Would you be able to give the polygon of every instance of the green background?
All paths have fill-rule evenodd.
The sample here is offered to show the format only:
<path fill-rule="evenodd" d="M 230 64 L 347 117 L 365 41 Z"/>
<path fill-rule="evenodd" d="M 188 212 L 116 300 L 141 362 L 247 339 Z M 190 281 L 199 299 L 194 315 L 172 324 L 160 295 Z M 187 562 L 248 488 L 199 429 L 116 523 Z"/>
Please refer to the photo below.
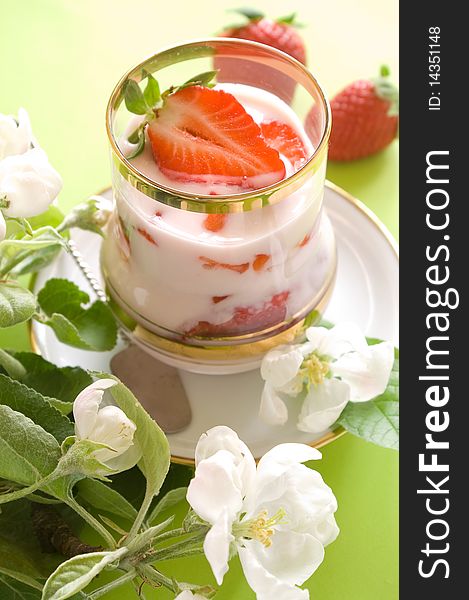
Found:
<path fill-rule="evenodd" d="M 211 35 L 234 17 L 224 11 L 239 4 L 234 0 L 166 0 L 2 0 L 0 10 L 0 113 L 15 113 L 21 105 L 29 111 L 35 134 L 65 181 L 59 204 L 65 209 L 108 185 L 110 180 L 104 121 L 105 106 L 112 87 L 125 70 L 163 47 L 187 39 Z M 337 520 L 341 528 L 339 539 L 327 549 L 325 561 L 307 585 L 316 600 L 390 600 L 398 597 L 398 554 L 397 545 L 398 491 L 398 454 L 346 436 L 323 449 L 323 459 L 317 467 L 338 498 Z M 331 96 L 354 78 L 374 76 L 382 62 L 388 64 L 397 80 L 397 0 L 342 0 L 281 2 L 277 0 L 257 0 L 254 5 L 277 18 L 296 10 L 305 27 L 300 31 L 307 42 L 309 66 Z M 397 146 L 396 142 L 378 156 L 348 164 L 329 164 L 328 178 L 368 204 L 397 237 Z M 254 596 L 243 579 L 238 563 L 234 560 L 217 599 L 249 600 Z M 213 580 L 204 558 L 181 561 L 171 566 L 185 580 L 203 583 Z M 27 349 L 28 343 L 25 327 L 17 327 L 0 333 L 0 345 Z M 134 595 L 120 587 L 110 598 L 126 600 Z M 151 598 L 167 598 L 165 591 L 157 591 Z"/>

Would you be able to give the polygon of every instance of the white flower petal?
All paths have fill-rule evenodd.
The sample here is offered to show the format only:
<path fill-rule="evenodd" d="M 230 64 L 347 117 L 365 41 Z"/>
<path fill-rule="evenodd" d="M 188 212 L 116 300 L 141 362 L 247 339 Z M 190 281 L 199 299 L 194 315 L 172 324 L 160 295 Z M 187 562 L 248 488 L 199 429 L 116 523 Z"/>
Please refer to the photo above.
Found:
<path fill-rule="evenodd" d="M 361 402 L 370 400 L 383 393 L 387 386 L 394 361 L 394 349 L 392 344 L 388 342 L 385 342 L 367 347 L 369 351 L 368 355 L 356 353 L 350 353 L 341 357 L 330 365 L 331 370 L 334 376 L 338 376 L 350 386 L 350 400 L 354 402 Z"/>
<path fill-rule="evenodd" d="M 297 426 L 299 430 L 309 432 L 318 433 L 326 430 L 335 422 L 342 412 L 350 399 L 350 389 L 347 383 L 336 379 L 325 379 L 321 385 L 311 387 L 303 403 L 299 416 Z"/>
<path fill-rule="evenodd" d="M 295 443 L 284 443 L 276 446 L 266 453 L 259 462 L 258 467 L 258 472 L 273 463 L 274 463 L 284 466 L 288 466 L 293 464 L 302 463 L 313 460 L 317 460 L 321 459 L 321 455 L 320 451 L 305 444 Z"/>
<path fill-rule="evenodd" d="M 266 381 L 274 388 L 280 388 L 284 386 L 296 376 L 303 361 L 303 355 L 298 346 L 280 346 L 267 353 L 263 359 L 261 366 L 261 376 Z"/>
<path fill-rule="evenodd" d="M 241 441 L 235 431 L 226 426 L 216 426 L 200 436 L 195 452 L 195 460 L 196 466 L 203 460 L 209 458 L 222 449 L 232 454 L 242 482 L 242 487 L 245 493 L 247 492 L 255 475 L 256 467 L 254 458 L 251 452 L 245 443 Z"/>
<path fill-rule="evenodd" d="M 116 473 L 128 470 L 137 464 L 142 456 L 142 452 L 139 445 L 134 441 L 131 446 L 124 452 L 118 456 L 110 459 L 106 461 L 106 465 Z"/>
<path fill-rule="evenodd" d="M 0 161 L 8 156 L 21 154 L 25 152 L 30 148 L 32 135 L 29 120 L 27 113 L 24 109 L 19 109 L 17 122 L 12 116 L 0 114 Z"/>
<path fill-rule="evenodd" d="M 133 437 L 136 430 L 136 426 L 118 406 L 109 405 L 99 410 L 92 430 L 88 433 L 87 438 L 93 441 L 105 444 L 111 447 L 116 452 L 112 453 L 108 450 L 103 449 L 95 454 L 102 452 L 104 454 L 110 453 L 109 458 L 115 457 L 126 451 L 133 444 Z M 101 462 L 106 462 L 106 459 L 100 458 Z"/>
<path fill-rule="evenodd" d="M 228 570 L 228 565 L 230 545 L 234 540 L 231 530 L 232 522 L 227 511 L 223 511 L 216 522 L 206 535 L 204 542 L 204 553 L 211 567 L 218 585 L 221 585 L 225 574 Z"/>
<path fill-rule="evenodd" d="M 266 382 L 263 389 L 259 411 L 259 418 L 270 425 L 282 425 L 286 423 L 288 419 L 288 410 L 285 403 L 274 388 L 272 387 L 270 383 Z"/>
<path fill-rule="evenodd" d="M 11 217 L 30 217 L 35 216 L 45 211 L 58 195 L 62 187 L 62 181 L 60 176 L 50 164 L 44 151 L 39 148 L 33 148 L 21 154 L 6 157 L 0 163 L 0 197 L 5 195 L 9 203 L 9 207 L 3 210 L 4 214 Z"/>
<path fill-rule="evenodd" d="M 361 330 L 355 323 L 344 322 L 336 325 L 330 329 L 322 327 L 312 327 L 306 330 L 307 339 L 315 346 L 315 350 L 320 354 L 336 358 L 347 352 L 356 351 L 363 353 L 367 353 L 368 347 L 365 337 Z"/>
<path fill-rule="evenodd" d="M 266 567 L 261 562 L 256 554 L 252 549 L 252 545 L 260 543 L 253 541 L 247 541 L 244 547 L 239 547 L 238 551 L 241 563 L 247 582 L 256 594 L 257 600 L 309 600 L 309 591 L 301 589 L 290 583 L 283 581 L 268 571 Z"/>
<path fill-rule="evenodd" d="M 202 518 L 212 524 L 218 521 L 222 513 L 226 510 L 232 521 L 242 508 L 243 499 L 242 482 L 232 454 L 221 449 L 211 457 L 201 461 L 196 468 L 195 476 L 190 482 L 187 493 L 187 500 L 196 513 Z"/>
<path fill-rule="evenodd" d="M 249 542 L 249 548 L 263 567 L 270 573 L 279 579 L 291 585 L 301 585 L 310 577 L 323 561 L 324 557 L 324 546 L 310 534 L 287 531 L 275 531 L 271 539 L 272 545 L 268 548 L 253 540 Z"/>
<path fill-rule="evenodd" d="M 73 412 L 75 423 L 75 431 L 78 438 L 83 439 L 87 438 L 95 424 L 100 404 L 105 390 L 117 384 L 117 381 L 110 379 L 99 379 L 82 390 L 74 401 Z"/>

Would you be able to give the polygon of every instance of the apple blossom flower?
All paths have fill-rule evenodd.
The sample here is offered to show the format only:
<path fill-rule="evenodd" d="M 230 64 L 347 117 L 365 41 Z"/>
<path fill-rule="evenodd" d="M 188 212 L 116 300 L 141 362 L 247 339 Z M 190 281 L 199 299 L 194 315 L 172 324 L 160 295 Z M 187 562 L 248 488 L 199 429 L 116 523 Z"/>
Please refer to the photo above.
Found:
<path fill-rule="evenodd" d="M 3 214 L 10 217 L 32 217 L 44 212 L 57 197 L 62 187 L 62 181 L 60 176 L 50 164 L 44 151 L 37 147 L 20 154 L 8 156 L 0 161 L 0 198 L 2 205 Z"/>
<path fill-rule="evenodd" d="M 337 506 L 336 498 L 319 473 L 305 466 L 303 462 L 321 458 L 319 451 L 303 444 L 280 444 L 265 454 L 256 468 L 255 460 L 247 447 L 229 427 L 217 426 L 201 436 L 196 449 L 196 473 L 188 488 L 187 499 L 193 510 L 212 526 L 204 540 L 204 552 L 218 583 L 221 584 L 228 567 L 228 561 L 234 550 L 238 553 L 248 583 L 255 592 L 259 600 L 303 600 L 309 598 L 309 593 L 299 588 L 313 573 L 324 559 L 324 546 L 336 539 L 339 531 L 334 516 Z"/>
<path fill-rule="evenodd" d="M 28 150 L 31 146 L 32 138 L 32 134 L 28 114 L 24 109 L 20 108 L 18 112 L 18 120 L 9 115 L 0 114 L 0 161 L 8 156 L 22 154 Z"/>
<path fill-rule="evenodd" d="M 96 450 L 93 454 L 95 458 L 116 472 L 127 470 L 137 463 L 141 455 L 140 449 L 134 442 L 134 437 L 136 426 L 119 407 L 104 401 L 105 391 L 118 383 L 112 379 L 99 379 L 81 391 L 74 402 L 73 411 L 75 422 L 75 433 L 77 440 L 90 440 L 110 447 Z"/>
<path fill-rule="evenodd" d="M 265 382 L 259 414 L 262 419 L 272 425 L 282 425 L 288 420 L 288 411 L 284 399 L 289 396 L 302 398 L 302 403 L 297 426 L 301 431 L 316 432 L 323 431 L 336 421 L 349 401 L 354 402 L 362 402 L 370 400 L 383 393 L 388 383 L 394 360 L 394 349 L 391 343 L 384 342 L 369 346 L 364 335 L 354 323 L 341 323 L 330 329 L 322 327 L 311 327 L 306 330 L 306 343 L 287 346 L 280 346 L 271 351 L 264 357 L 261 367 L 261 375 Z"/>

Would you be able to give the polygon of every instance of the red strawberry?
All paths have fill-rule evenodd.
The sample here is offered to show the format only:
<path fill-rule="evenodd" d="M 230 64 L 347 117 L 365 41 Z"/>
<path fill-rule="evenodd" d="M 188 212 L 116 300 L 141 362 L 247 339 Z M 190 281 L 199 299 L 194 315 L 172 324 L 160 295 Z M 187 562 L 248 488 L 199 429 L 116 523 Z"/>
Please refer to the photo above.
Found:
<path fill-rule="evenodd" d="M 294 129 L 287 124 L 274 120 L 264 122 L 260 125 L 263 137 L 268 145 L 275 149 L 281 154 L 286 157 L 296 170 L 305 162 L 308 157 L 306 149 L 300 137 Z"/>
<path fill-rule="evenodd" d="M 380 77 L 373 80 L 360 80 L 351 84 L 333 98 L 331 102 L 332 116 L 332 130 L 330 139 L 329 158 L 333 160 L 347 161 L 365 157 L 375 153 L 386 147 L 396 138 L 398 131 L 398 91 L 388 80 L 389 71 L 386 67 L 382 67 Z"/>
<path fill-rule="evenodd" d="M 306 64 L 306 53 L 305 44 L 295 28 L 295 14 L 276 20 L 269 19 L 259 12 L 247 9 L 236 10 L 248 19 L 247 23 L 240 26 L 232 26 L 225 29 L 218 35 L 222 37 L 238 38 L 258 42 L 275 48 L 288 54 L 303 64 Z M 263 88 L 275 93 L 289 104 L 294 96 L 295 82 L 291 77 L 281 74 L 277 69 L 244 60 L 221 57 L 214 57 L 214 68 L 220 71 L 217 76 L 219 83 L 224 81 L 248 84 Z"/>
<path fill-rule="evenodd" d="M 174 180 L 230 184 L 252 189 L 264 187 L 280 181 L 285 175 L 285 168 L 277 151 L 269 147 L 262 138 L 260 128 L 233 95 L 223 91 L 197 85 L 181 88 L 167 96 L 162 107 L 155 111 L 155 117 L 148 126 L 148 134 L 155 160 L 163 173 Z"/>
<path fill-rule="evenodd" d="M 213 324 L 206 321 L 201 321 L 194 327 L 185 334 L 189 336 L 212 337 L 224 336 L 239 335 L 268 328 L 284 320 L 287 312 L 286 303 L 290 293 L 286 291 L 275 295 L 260 308 L 244 307 L 237 307 L 234 312 L 234 316 L 230 320 L 220 324 Z"/>
<path fill-rule="evenodd" d="M 203 225 L 206 230 L 213 232 L 218 232 L 224 227 L 226 220 L 227 215 L 223 214 L 210 214 L 203 220 Z"/>

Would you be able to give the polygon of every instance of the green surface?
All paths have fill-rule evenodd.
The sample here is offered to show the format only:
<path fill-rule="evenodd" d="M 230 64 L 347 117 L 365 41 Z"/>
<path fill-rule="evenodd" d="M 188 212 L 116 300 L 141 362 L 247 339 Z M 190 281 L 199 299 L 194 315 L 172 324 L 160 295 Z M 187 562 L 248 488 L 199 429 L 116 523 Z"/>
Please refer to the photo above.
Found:
<path fill-rule="evenodd" d="M 59 203 L 65 209 L 109 184 L 108 154 L 104 125 L 105 104 L 114 84 L 126 69 L 166 45 L 214 33 L 222 24 L 234 19 L 223 11 L 238 4 L 232 0 L 207 1 L 175 0 L 166 3 L 144 0 L 3 0 L 0 9 L 2 32 L 0 39 L 0 113 L 16 112 L 19 105 L 29 110 L 36 135 L 66 183 Z M 323 449 L 323 461 L 317 466 L 339 500 L 337 519 L 342 531 L 338 540 L 327 549 L 325 561 L 308 584 L 316 600 L 390 600 L 398 597 L 397 546 L 398 488 L 398 454 L 346 436 Z M 327 2 L 258 0 L 255 5 L 278 17 L 298 9 L 300 20 L 308 25 L 301 31 L 307 41 L 310 66 L 331 95 L 356 77 L 374 75 L 382 62 L 389 64 L 395 76 L 397 67 L 397 2 L 368 0 L 331 0 Z M 380 155 L 350 164 L 329 165 L 328 177 L 370 206 L 397 236 L 397 142 Z M 255 597 L 243 581 L 238 564 L 234 562 L 217 599 L 246 600 Z M 208 566 L 201 557 L 171 565 L 177 576 L 202 583 L 211 580 Z M 24 349 L 29 346 L 25 327 L 16 327 L 0 333 L 0 345 Z M 135 597 L 122 589 L 106 597 L 112 600 L 125 600 Z M 168 593 L 158 590 L 150 598 L 169 598 Z"/>

